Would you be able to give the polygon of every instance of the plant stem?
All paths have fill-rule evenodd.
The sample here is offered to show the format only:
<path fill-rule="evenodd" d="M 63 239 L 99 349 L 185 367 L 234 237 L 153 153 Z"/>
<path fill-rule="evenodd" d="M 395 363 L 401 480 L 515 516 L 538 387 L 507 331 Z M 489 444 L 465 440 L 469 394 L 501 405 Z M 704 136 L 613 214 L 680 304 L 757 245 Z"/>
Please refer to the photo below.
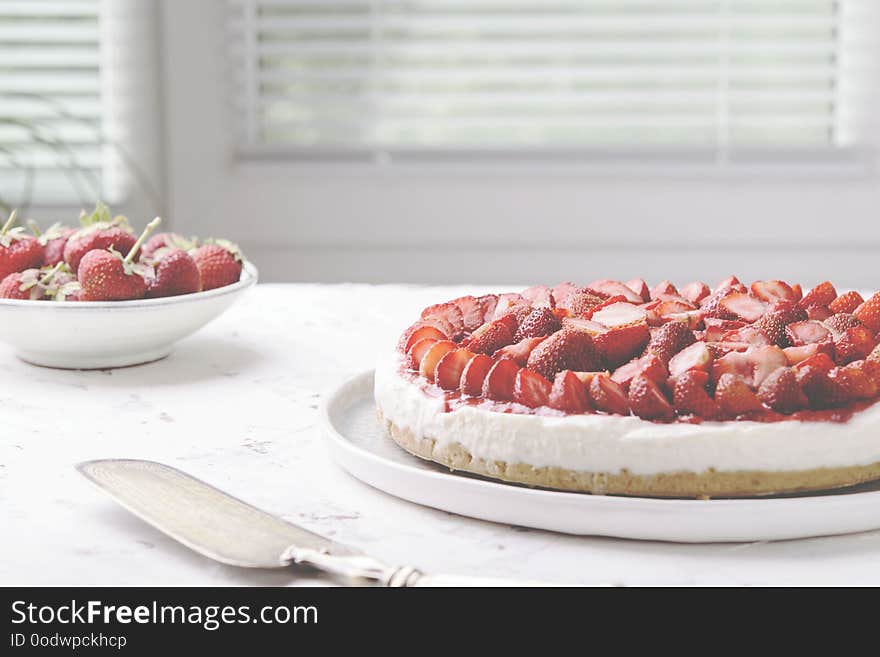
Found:
<path fill-rule="evenodd" d="M 135 255 L 144 242 L 153 231 L 162 221 L 160 217 L 156 217 L 147 225 L 124 259 L 124 264 L 130 264 L 134 259 Z"/>
<path fill-rule="evenodd" d="M 38 281 L 38 284 L 44 286 L 49 283 L 54 276 L 60 269 L 64 264 L 63 260 L 58 263 Z"/>
<path fill-rule="evenodd" d="M 41 237 L 42 233 L 39 229 L 38 225 L 36 221 L 32 219 L 27 219 L 26 224 L 31 231 L 37 238 Z"/>
<path fill-rule="evenodd" d="M 14 225 L 16 217 L 16 210 L 12 210 L 6 222 L 0 230 L 0 236 L 5 235 L 12 226 Z"/>

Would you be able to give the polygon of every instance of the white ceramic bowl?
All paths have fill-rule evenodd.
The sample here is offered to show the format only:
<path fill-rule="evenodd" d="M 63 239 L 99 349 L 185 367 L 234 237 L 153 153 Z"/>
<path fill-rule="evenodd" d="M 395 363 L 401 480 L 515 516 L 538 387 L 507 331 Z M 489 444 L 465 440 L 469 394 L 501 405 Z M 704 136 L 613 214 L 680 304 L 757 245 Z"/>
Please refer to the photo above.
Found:
<path fill-rule="evenodd" d="M 258 281 L 257 267 L 245 262 L 239 283 L 199 293 L 164 298 L 111 302 L 60 302 L 0 299 L 0 340 L 11 345 L 22 360 L 41 366 L 74 369 L 103 369 L 141 364 L 163 358 L 170 353 L 173 343 L 191 334 L 224 312 L 248 288 Z"/>

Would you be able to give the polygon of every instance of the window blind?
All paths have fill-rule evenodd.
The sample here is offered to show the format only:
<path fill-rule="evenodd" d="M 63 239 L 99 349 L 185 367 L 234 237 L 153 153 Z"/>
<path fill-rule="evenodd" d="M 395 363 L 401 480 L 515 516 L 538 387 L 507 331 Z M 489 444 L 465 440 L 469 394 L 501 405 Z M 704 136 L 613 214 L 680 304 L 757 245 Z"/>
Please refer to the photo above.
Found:
<path fill-rule="evenodd" d="M 637 158 L 686 153 L 721 164 L 749 154 L 790 154 L 801 162 L 807 152 L 821 157 L 866 148 L 865 124 L 872 108 L 868 80 L 877 55 L 870 34 L 877 29 L 876 8 L 865 0 L 607 0 L 229 0 L 230 49 L 241 152 L 245 154 L 408 156 L 434 157 L 451 154 L 618 153 Z"/>
<path fill-rule="evenodd" d="M 102 167 L 102 123 L 99 0 L 0 0 L 0 201 L 9 206 L 25 206 L 32 202 L 50 204 L 91 200 L 101 195 Z"/>

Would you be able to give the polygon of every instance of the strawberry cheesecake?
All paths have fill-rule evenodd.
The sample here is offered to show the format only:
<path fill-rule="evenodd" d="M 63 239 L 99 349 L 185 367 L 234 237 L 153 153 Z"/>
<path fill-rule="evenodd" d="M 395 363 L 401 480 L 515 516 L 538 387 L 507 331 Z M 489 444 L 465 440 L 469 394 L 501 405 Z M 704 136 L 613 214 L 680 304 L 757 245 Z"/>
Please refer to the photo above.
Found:
<path fill-rule="evenodd" d="M 666 280 L 650 288 L 643 279 L 532 287 L 520 293 L 462 297 L 424 309 L 419 320 L 404 331 L 395 349 L 376 366 L 375 395 L 378 412 L 392 439 L 409 452 L 457 470 L 533 486 L 605 494 L 675 497 L 738 497 L 837 488 L 880 479 L 880 292 L 866 299 L 857 291 L 839 292 L 827 281 L 804 293 L 800 285 L 774 280 L 745 284 L 731 276 L 711 288 L 700 281 L 677 287 Z"/>

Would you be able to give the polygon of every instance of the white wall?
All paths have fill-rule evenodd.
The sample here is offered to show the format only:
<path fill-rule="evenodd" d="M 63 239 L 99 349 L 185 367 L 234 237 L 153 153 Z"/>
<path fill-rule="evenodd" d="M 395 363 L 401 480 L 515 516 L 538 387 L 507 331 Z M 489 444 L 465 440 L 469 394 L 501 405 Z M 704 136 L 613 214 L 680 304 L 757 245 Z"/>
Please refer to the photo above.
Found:
<path fill-rule="evenodd" d="M 716 177 L 709 175 L 658 175 L 631 177 L 573 168 L 494 169 L 475 165 L 464 171 L 446 167 L 388 167 L 241 161 L 234 152 L 234 126 L 227 83 L 223 2 L 212 0 L 162 1 L 161 11 L 166 167 L 170 213 L 177 229 L 186 233 L 224 235 L 241 243 L 269 280 L 468 282 L 583 280 L 601 276 L 716 280 L 732 272 L 747 278 L 772 276 L 812 282 L 827 273 L 844 285 L 876 286 L 880 275 L 877 265 L 880 246 L 880 180 L 874 171 L 843 175 Z"/>

